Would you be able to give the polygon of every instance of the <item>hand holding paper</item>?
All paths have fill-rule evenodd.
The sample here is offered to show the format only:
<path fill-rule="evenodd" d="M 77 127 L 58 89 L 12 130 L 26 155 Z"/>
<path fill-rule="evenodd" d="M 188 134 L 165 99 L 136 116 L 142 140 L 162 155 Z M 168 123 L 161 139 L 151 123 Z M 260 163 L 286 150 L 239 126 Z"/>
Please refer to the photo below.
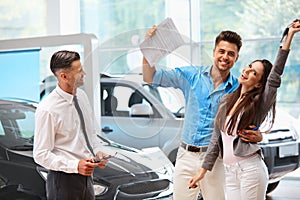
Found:
<path fill-rule="evenodd" d="M 181 36 L 171 18 L 167 18 L 161 23 L 157 26 L 158 27 L 154 26 L 149 30 L 148 31 L 145 38 L 146 38 L 140 45 L 140 47 L 141 51 L 151 67 L 155 66 L 159 61 L 176 49 L 180 46 L 184 44 L 184 42 Z"/>

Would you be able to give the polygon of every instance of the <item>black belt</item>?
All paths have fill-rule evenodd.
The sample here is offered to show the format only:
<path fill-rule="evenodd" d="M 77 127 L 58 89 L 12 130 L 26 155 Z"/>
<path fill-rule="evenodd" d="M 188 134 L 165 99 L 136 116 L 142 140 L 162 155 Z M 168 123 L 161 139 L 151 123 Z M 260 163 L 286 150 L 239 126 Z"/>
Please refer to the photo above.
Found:
<path fill-rule="evenodd" d="M 206 152 L 208 148 L 207 146 L 197 146 L 189 145 L 183 142 L 181 142 L 180 145 L 181 147 L 188 151 L 193 152 Z"/>

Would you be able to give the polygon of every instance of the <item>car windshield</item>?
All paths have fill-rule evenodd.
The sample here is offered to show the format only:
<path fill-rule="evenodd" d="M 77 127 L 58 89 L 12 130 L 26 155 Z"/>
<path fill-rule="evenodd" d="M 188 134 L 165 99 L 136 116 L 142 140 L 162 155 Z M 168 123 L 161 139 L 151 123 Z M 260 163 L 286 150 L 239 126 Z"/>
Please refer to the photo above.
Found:
<path fill-rule="evenodd" d="M 34 108 L 30 106 L 25 106 L 21 104 L 11 103 L 1 103 L 0 106 L 0 145 L 13 150 L 32 150 L 33 145 L 34 127 L 34 119 L 35 121 L 34 112 Z"/>

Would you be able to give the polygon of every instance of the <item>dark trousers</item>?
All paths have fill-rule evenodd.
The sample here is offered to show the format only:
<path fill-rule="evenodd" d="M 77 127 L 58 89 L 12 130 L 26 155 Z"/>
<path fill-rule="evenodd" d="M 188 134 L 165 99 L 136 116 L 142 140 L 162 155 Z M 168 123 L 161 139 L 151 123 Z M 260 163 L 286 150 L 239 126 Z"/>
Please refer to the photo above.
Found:
<path fill-rule="evenodd" d="M 50 170 L 47 177 L 46 185 L 47 199 L 50 200 L 93 200 L 95 199 L 92 179 L 91 177 L 85 176 L 78 174 L 72 174 Z"/>

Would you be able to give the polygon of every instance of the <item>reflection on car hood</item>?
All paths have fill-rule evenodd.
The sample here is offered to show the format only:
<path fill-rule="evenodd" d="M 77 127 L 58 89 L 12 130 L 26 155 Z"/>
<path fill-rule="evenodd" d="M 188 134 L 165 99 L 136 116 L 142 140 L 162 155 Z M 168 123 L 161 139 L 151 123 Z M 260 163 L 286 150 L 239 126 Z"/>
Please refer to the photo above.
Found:
<path fill-rule="evenodd" d="M 140 150 L 132 149 L 133 148 L 124 149 L 116 148 L 113 142 L 112 145 L 104 145 L 105 149 L 104 152 L 112 155 L 117 152 L 116 156 L 109 159 L 109 161 L 105 169 L 101 169 L 101 176 L 108 177 L 118 177 L 129 176 L 133 177 L 138 176 L 149 176 L 152 172 L 156 172 L 160 171 L 166 167 L 173 167 L 172 164 L 162 151 L 157 147 Z M 97 176 L 97 173 L 94 174 Z"/>
<path fill-rule="evenodd" d="M 274 124 L 270 132 L 264 135 L 263 136 L 263 140 L 260 144 L 275 143 L 282 143 L 284 140 L 285 142 L 292 141 L 296 141 L 299 137 L 297 132 L 293 124 L 294 120 L 294 118 L 286 112 L 283 110 L 279 108 L 277 108 Z M 262 127 L 261 131 L 264 131 Z M 264 127 L 264 124 L 261 126 Z"/>
<path fill-rule="evenodd" d="M 131 177 L 134 179 L 137 175 L 139 178 L 136 180 L 140 180 L 140 176 L 145 176 L 146 179 L 150 179 L 148 178 L 151 177 L 151 179 L 155 178 L 153 172 L 157 173 L 158 172 L 166 173 L 166 167 L 173 169 L 173 165 L 159 148 L 157 147 L 140 150 L 138 150 L 114 143 L 110 144 L 103 143 L 104 148 L 103 150 L 104 152 L 112 155 L 117 152 L 116 156 L 109 159 L 109 161 L 105 169 L 96 168 L 94 174 L 95 178 L 108 178 L 106 179 L 125 177 Z M 32 162 L 33 160 L 32 151 L 25 151 L 9 150 L 8 156 L 10 160 L 20 160 L 21 156 L 23 161 L 25 161 L 23 156 L 25 156 L 27 161 L 25 162 Z M 119 147 L 123 146 L 123 148 Z"/>

